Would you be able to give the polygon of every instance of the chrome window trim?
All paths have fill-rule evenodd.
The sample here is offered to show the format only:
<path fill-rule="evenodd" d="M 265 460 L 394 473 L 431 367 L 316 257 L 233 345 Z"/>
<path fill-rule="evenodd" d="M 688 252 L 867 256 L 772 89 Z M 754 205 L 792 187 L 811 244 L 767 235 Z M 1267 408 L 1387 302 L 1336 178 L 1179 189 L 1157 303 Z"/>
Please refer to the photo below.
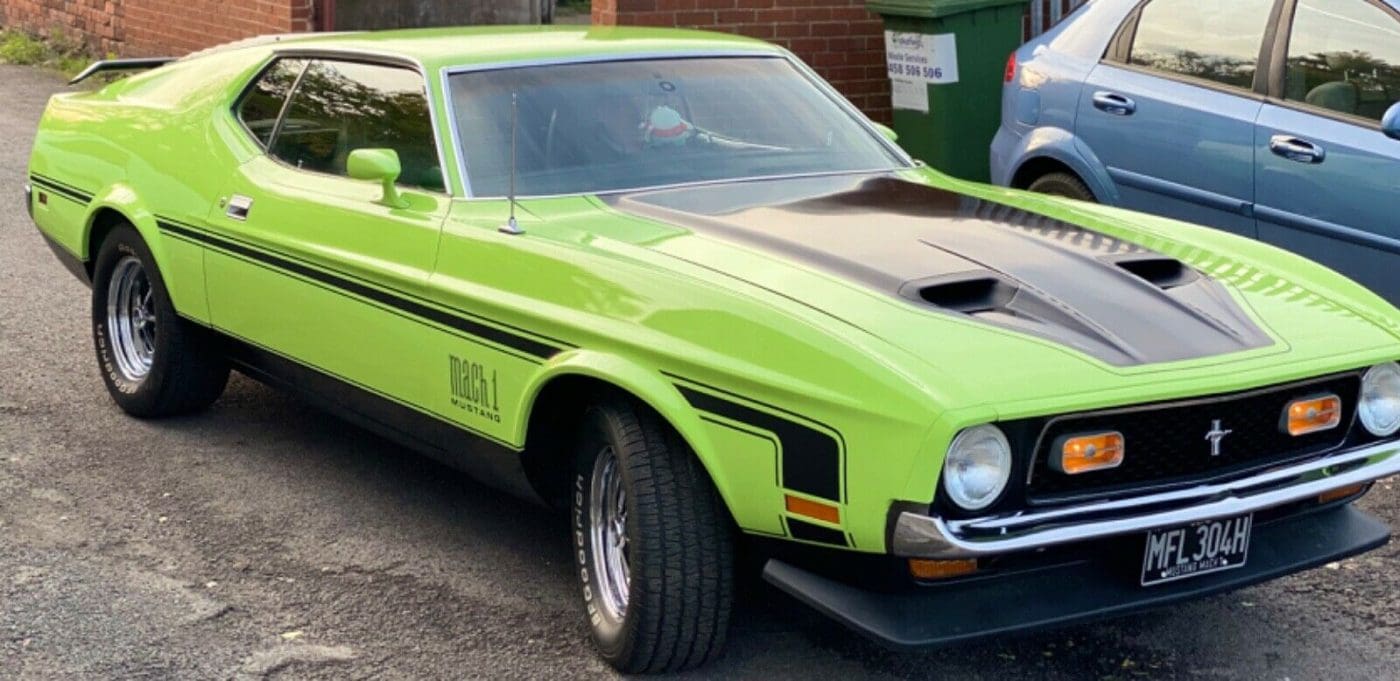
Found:
<path fill-rule="evenodd" d="M 834 171 L 707 180 L 608 190 L 517 196 L 516 198 L 542 199 L 627 193 L 729 182 L 855 174 L 889 173 L 915 169 L 920 167 L 901 147 L 890 141 L 874 127 L 873 122 L 814 71 L 790 52 L 765 49 L 718 49 L 708 50 L 661 51 L 587 55 L 569 57 L 522 59 L 444 67 L 440 72 L 440 84 L 448 118 L 449 138 L 454 145 L 464 199 L 503 200 L 508 196 L 477 196 L 472 191 L 465 150 L 462 146 L 449 78 L 458 74 L 485 71 L 579 64 L 680 59 L 727 58 L 767 58 L 784 60 L 850 117 L 903 166 L 866 170 Z"/>
<path fill-rule="evenodd" d="M 1400 443 L 1392 439 L 1333 455 L 1259 473 L 1229 482 L 1198 486 L 1188 489 L 1084 504 L 1036 512 L 1020 512 L 963 520 L 949 520 L 938 516 L 904 511 L 896 517 L 891 536 L 891 551 L 897 556 L 942 559 L 982 557 L 1144 532 L 1154 529 L 1181 526 L 1199 521 L 1242 515 L 1313 498 L 1331 491 L 1368 483 L 1400 473 Z"/>

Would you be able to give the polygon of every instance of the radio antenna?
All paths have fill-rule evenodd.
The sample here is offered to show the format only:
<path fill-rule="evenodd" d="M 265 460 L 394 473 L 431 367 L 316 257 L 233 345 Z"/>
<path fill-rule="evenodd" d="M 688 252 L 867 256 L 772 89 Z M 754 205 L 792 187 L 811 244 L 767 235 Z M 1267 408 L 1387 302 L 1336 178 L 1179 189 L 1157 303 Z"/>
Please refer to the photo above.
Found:
<path fill-rule="evenodd" d="M 499 228 L 499 232 L 515 235 L 523 234 L 524 230 L 519 227 L 515 216 L 516 200 L 516 188 L 517 156 L 516 143 L 518 123 L 518 99 L 516 91 L 511 92 L 511 133 L 509 191 L 508 197 L 509 205 L 509 216 L 507 222 Z"/>

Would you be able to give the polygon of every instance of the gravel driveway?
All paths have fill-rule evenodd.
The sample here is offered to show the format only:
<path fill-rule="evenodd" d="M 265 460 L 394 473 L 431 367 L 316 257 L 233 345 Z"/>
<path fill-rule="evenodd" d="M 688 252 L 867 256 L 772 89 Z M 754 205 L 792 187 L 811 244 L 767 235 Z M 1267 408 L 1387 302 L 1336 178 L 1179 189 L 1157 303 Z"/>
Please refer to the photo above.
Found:
<path fill-rule="evenodd" d="M 196 417 L 145 423 L 122 416 L 104 393 L 88 335 L 88 291 L 55 261 L 25 216 L 20 190 L 34 128 L 48 94 L 63 89 L 56 76 L 26 68 L 0 66 L 0 678 L 460 678 L 464 677 L 595 678 L 610 673 L 591 653 L 575 599 L 564 518 L 527 506 L 240 376 L 211 411 Z M 735 619 L 727 655 L 702 674 L 765 679 L 937 678 L 968 679 L 1400 679 L 1400 572 L 1394 544 L 1362 557 L 1242 592 L 1110 622 L 917 655 L 891 653 L 858 639 L 759 583 L 749 587 Z M 1380 484 L 1360 505 L 1400 526 L 1400 497 L 1393 480 Z"/>

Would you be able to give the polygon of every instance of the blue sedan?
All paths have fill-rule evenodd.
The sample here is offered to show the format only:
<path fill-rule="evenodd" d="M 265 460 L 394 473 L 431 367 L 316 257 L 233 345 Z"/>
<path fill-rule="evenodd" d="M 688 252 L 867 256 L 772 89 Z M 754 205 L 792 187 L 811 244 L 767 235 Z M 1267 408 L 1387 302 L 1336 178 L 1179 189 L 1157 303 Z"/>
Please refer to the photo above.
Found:
<path fill-rule="evenodd" d="M 1057 27 L 1014 52 L 1007 65 L 1000 129 L 991 148 L 992 179 L 996 183 L 1157 213 L 1246 235 L 1307 255 L 1351 276 L 1397 304 L 1400 299 L 1400 108 L 1400 0 L 1145 0 L 1092 0 Z"/>

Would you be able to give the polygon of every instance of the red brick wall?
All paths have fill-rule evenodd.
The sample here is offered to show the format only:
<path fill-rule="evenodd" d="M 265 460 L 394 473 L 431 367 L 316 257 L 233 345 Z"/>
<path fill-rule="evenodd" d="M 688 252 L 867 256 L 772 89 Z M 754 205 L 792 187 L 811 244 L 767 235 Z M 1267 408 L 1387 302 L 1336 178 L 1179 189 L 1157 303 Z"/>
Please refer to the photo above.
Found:
<path fill-rule="evenodd" d="M 240 2 L 227 2 L 220 0 L 135 0 L 123 4 L 126 40 L 123 52 L 134 56 L 149 55 L 179 55 L 214 45 L 256 35 L 313 30 L 312 0 L 244 0 Z"/>
<path fill-rule="evenodd" d="M 883 25 L 879 17 L 865 9 L 865 0 L 592 0 L 592 18 L 594 24 L 686 27 L 722 31 L 760 38 L 787 47 L 834 85 L 857 106 L 877 120 L 888 121 L 890 117 L 889 85 L 884 60 Z"/>
<path fill-rule="evenodd" d="M 8 28 L 17 28 L 47 36 L 61 33 L 69 40 L 82 41 L 89 47 L 103 52 L 114 51 L 123 39 L 119 16 L 120 0 L 0 0 L 0 24 Z"/>
<path fill-rule="evenodd" d="M 58 29 L 73 39 L 81 39 L 91 48 L 103 53 L 111 52 L 126 56 L 166 55 L 175 56 L 225 42 L 261 34 L 313 30 L 315 0 L 124 0 L 0 0 L 0 23 L 7 27 L 22 29 L 48 36 Z"/>

